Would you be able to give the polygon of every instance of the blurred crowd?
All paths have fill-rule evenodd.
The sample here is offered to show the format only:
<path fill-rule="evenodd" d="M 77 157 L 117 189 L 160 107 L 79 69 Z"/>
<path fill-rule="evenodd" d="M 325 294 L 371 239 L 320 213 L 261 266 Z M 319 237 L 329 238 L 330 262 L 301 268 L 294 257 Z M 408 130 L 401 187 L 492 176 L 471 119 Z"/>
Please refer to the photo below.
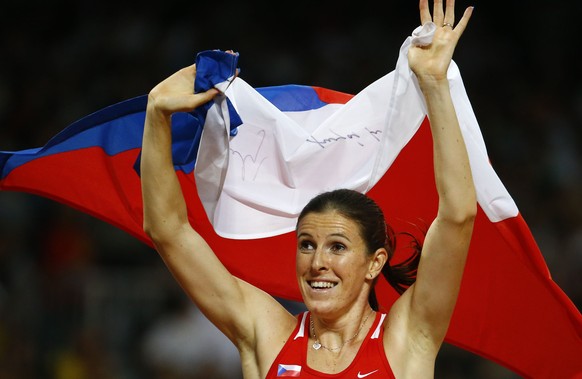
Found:
<path fill-rule="evenodd" d="M 272 3 L 264 10 L 252 2 L 188 3 L 167 1 L 162 4 L 103 3 L 90 1 L 5 2 L 0 5 L 0 150 L 19 150 L 41 146 L 68 124 L 103 107 L 146 93 L 159 81 L 182 66 L 191 65 L 198 50 L 231 49 L 240 52 L 241 77 L 255 87 L 283 84 L 310 84 L 354 94 L 393 69 L 400 45 L 418 22 L 416 0 L 383 6 L 366 1 L 344 6 L 335 2 Z M 60 204 L 30 194 L 0 192 L 0 378 L 108 379 L 241 378 L 236 349 L 191 305 L 153 250 L 116 228 Z M 582 309 L 582 91 L 573 15 L 580 14 L 579 3 L 560 2 L 544 8 L 540 0 L 526 3 L 478 4 L 458 0 L 458 9 L 476 4 L 475 14 L 455 56 L 485 139 L 492 164 L 517 204 L 538 243 L 554 279 L 577 307 Z M 515 374 L 493 363 L 449 345 L 442 352 L 437 365 L 437 378 L 518 378 Z M 285 303 L 291 310 L 300 311 L 301 304 Z"/>

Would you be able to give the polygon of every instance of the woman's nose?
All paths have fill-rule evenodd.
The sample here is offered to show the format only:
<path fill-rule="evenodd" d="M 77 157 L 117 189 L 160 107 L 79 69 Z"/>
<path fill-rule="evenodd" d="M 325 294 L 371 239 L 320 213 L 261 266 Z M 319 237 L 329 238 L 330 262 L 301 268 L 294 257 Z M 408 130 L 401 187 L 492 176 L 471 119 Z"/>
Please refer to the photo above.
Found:
<path fill-rule="evenodd" d="M 311 268 L 315 271 L 324 271 L 328 269 L 327 255 L 325 251 L 323 251 L 321 247 L 318 247 L 314 253 L 313 255 Z"/>

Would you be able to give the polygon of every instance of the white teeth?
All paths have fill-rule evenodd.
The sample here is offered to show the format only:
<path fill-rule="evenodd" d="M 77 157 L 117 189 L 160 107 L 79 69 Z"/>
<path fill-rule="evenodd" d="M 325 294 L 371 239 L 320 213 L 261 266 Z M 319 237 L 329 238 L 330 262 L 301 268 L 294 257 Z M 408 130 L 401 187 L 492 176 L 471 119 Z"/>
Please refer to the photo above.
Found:
<path fill-rule="evenodd" d="M 310 284 L 312 288 L 333 288 L 336 284 L 331 282 L 315 281 L 311 281 Z"/>

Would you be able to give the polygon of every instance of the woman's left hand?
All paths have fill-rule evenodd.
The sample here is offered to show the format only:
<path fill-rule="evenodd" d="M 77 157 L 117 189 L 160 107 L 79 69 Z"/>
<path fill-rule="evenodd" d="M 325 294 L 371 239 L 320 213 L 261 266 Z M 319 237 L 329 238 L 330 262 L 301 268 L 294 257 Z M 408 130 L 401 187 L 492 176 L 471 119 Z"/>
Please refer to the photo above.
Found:
<path fill-rule="evenodd" d="M 455 27 L 454 25 L 455 19 L 454 8 L 455 0 L 446 0 L 446 8 L 443 10 L 443 0 L 434 0 L 434 8 L 432 16 L 429 7 L 428 0 L 421 0 L 419 4 L 421 23 L 423 25 L 429 22 L 434 22 L 437 27 L 432 43 L 426 46 L 411 46 L 408 53 L 408 58 L 410 67 L 420 81 L 440 81 L 446 79 L 447 71 L 453 55 L 454 50 L 471 17 L 473 7 L 468 7 L 465 11 L 461 19 Z"/>

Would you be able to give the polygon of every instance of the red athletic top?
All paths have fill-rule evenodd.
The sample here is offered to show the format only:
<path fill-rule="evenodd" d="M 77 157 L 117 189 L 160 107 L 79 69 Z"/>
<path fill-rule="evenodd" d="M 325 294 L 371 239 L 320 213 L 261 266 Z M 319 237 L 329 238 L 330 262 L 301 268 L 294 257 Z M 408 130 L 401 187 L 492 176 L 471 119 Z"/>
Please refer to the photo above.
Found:
<path fill-rule="evenodd" d="M 359 379 L 363 378 L 372 379 L 395 379 L 385 354 L 383 343 L 383 329 L 382 324 L 387 314 L 376 313 L 375 320 L 352 363 L 342 372 L 335 374 L 329 374 L 317 371 L 309 367 L 306 360 L 309 341 L 309 311 L 298 316 L 298 323 L 293 333 L 276 358 L 267 374 L 266 379 L 272 379 L 286 377 L 309 378 L 334 378 Z"/>

